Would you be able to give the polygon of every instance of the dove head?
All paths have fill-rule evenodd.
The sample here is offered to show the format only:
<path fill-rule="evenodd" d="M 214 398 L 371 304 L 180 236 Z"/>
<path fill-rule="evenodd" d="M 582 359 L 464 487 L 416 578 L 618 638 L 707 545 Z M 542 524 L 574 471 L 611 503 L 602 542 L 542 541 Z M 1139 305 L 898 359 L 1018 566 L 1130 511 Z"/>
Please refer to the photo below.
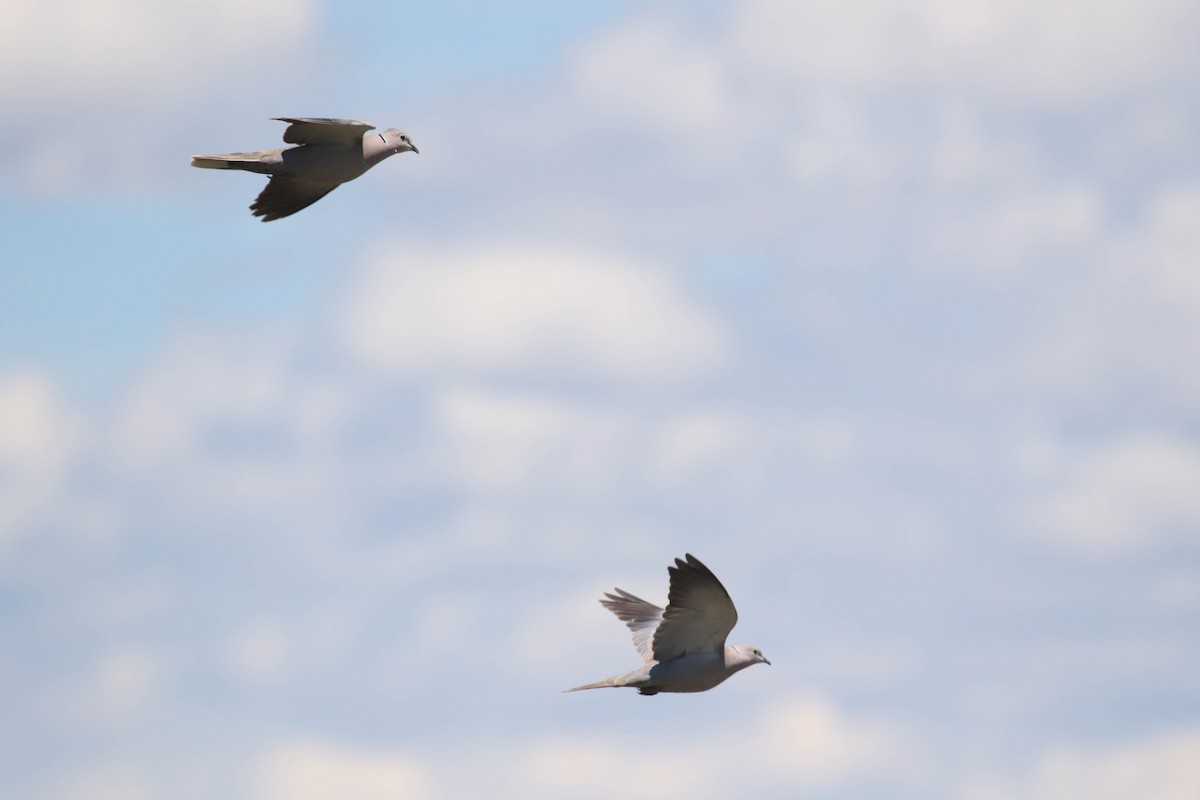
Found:
<path fill-rule="evenodd" d="M 395 128 L 391 128 L 384 131 L 379 135 L 391 149 L 393 153 L 398 153 L 411 151 L 419 154 L 419 150 L 411 141 L 406 133 Z"/>
<path fill-rule="evenodd" d="M 759 647 L 751 645 L 728 646 L 727 664 L 735 669 L 741 669 L 759 663 L 771 664 Z"/>

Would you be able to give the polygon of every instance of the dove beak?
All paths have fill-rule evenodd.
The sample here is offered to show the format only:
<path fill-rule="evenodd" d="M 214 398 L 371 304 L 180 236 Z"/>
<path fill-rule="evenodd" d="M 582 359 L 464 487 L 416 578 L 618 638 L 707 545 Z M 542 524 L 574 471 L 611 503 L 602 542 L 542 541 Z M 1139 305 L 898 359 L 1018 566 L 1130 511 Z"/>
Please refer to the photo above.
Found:
<path fill-rule="evenodd" d="M 411 145 L 411 150 L 415 153 L 419 154 L 419 150 L 418 149 L 415 145 Z"/>
<path fill-rule="evenodd" d="M 762 656 L 762 661 L 768 665 L 771 665 L 771 662 L 764 656 L 763 658 Z"/>

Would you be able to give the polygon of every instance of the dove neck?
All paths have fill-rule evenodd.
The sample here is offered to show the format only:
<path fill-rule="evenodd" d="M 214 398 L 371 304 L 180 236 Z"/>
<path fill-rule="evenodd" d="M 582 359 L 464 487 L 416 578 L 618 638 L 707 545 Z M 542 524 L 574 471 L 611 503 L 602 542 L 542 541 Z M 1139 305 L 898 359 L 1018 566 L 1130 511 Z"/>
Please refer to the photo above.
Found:
<path fill-rule="evenodd" d="M 725 649 L 725 660 L 726 668 L 730 673 L 738 671 L 756 663 L 757 659 L 747 651 L 738 646 L 729 645 Z"/>
<path fill-rule="evenodd" d="M 394 146 L 385 141 L 380 134 L 368 134 L 364 137 L 363 150 L 363 158 L 365 166 L 369 168 L 397 152 Z"/>

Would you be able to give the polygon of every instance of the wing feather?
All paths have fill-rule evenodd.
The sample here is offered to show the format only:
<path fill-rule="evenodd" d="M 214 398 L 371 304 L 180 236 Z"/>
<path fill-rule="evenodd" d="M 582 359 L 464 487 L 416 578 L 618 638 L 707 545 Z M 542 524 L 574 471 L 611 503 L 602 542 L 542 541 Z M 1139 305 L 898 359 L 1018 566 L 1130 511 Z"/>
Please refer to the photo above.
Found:
<path fill-rule="evenodd" d="M 360 142 L 364 133 L 375 128 L 371 124 L 355 120 L 327 118 L 273 118 L 290 124 L 283 134 L 283 139 L 286 143 L 297 144 L 342 144 L 349 145 Z"/>
<path fill-rule="evenodd" d="M 722 651 L 727 637 L 737 621 L 737 612 L 729 594 L 713 573 L 691 554 L 685 554 L 685 560 L 676 559 L 674 566 L 669 567 L 670 585 L 667 608 L 653 635 L 652 646 L 654 658 L 660 662 L 670 660 L 689 653 Z"/>
<path fill-rule="evenodd" d="M 630 628 L 635 646 L 646 663 L 655 659 L 651 641 L 663 617 L 664 610 L 617 587 L 615 593 L 607 593 L 599 602 L 611 611 Z"/>
<path fill-rule="evenodd" d="M 261 217 L 264 222 L 270 221 L 291 215 L 313 204 L 335 189 L 339 184 L 320 183 L 298 179 L 284 175 L 273 176 L 250 208 L 255 216 Z"/>

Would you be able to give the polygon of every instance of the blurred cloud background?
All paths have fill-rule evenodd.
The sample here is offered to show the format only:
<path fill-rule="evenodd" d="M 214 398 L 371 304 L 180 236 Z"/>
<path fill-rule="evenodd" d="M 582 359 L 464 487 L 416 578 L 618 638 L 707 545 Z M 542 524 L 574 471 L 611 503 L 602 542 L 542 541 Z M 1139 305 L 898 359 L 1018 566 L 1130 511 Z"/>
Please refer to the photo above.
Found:
<path fill-rule="evenodd" d="M 0 794 L 32 800 L 725 797 L 1192 800 L 1200 795 L 1200 33 L 1200 4 L 1170 0 L 1131 2 L 941 0 L 507 3 L 205 2 L 15 0 L 0 9 Z M 636 664 L 625 629 L 595 601 L 614 584 L 662 603 L 669 560 L 688 551 L 706 561 L 728 586 L 743 618 L 732 638 L 761 645 L 772 661 L 704 695 L 643 698 L 629 692 L 558 693 Z M 353 117 L 408 130 L 422 152 L 393 159 L 295 217 L 264 225 L 245 210 L 263 183 L 257 176 L 192 171 L 190 154 L 276 147 L 284 115 Z"/>

